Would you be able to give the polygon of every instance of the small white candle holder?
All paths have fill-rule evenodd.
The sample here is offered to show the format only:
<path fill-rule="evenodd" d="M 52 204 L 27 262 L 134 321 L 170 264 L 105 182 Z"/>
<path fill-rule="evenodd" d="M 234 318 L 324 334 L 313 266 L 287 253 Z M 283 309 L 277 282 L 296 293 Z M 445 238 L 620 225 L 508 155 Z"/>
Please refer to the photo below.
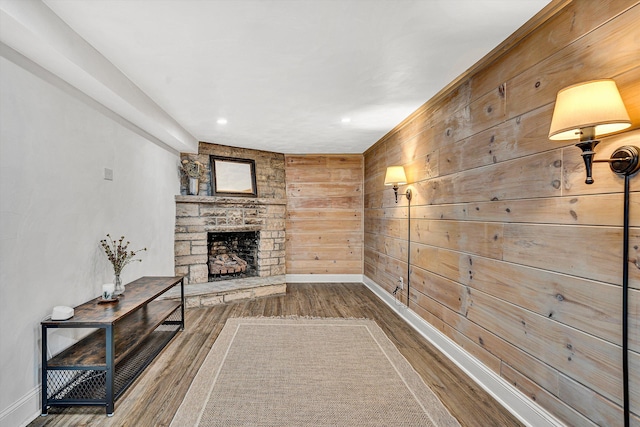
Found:
<path fill-rule="evenodd" d="M 108 284 L 103 284 L 102 289 L 102 299 L 105 300 L 112 300 L 114 297 L 115 286 L 112 282 Z"/>

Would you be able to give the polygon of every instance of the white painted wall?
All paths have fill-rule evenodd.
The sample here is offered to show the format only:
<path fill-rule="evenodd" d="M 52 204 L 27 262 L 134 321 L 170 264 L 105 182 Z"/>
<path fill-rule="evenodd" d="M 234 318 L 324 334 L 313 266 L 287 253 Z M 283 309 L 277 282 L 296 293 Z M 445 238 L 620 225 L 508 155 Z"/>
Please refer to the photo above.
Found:
<path fill-rule="evenodd" d="M 141 256 L 143 262 L 129 265 L 122 271 L 125 284 L 143 275 L 173 275 L 175 206 L 174 197 L 179 191 L 178 155 L 120 120 L 61 81 L 27 60 L 3 50 L 5 57 L 0 57 L 0 362 L 0 426 L 14 426 L 22 424 L 37 413 L 39 402 L 38 388 L 40 381 L 40 321 L 47 316 L 55 305 L 75 306 L 99 295 L 102 284 L 113 280 L 113 272 L 98 242 L 108 233 L 117 236 L 124 234 L 134 248 L 146 246 L 149 250 Z M 113 169 L 114 181 L 104 180 L 104 168 Z"/>

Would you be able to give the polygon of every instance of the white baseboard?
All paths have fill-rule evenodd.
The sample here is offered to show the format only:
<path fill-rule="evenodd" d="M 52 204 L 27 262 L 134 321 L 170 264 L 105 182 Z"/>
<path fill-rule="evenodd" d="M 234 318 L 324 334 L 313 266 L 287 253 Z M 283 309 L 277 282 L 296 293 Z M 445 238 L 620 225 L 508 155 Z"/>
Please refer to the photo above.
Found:
<path fill-rule="evenodd" d="M 404 305 L 398 306 L 394 297 L 368 277 L 363 275 L 363 283 L 404 320 L 459 367 L 479 385 L 523 423 L 528 426 L 535 427 L 567 427 L 543 408 L 534 402 L 446 336 Z"/>
<path fill-rule="evenodd" d="M 40 386 L 37 386 L 17 401 L 0 413 L 0 427 L 25 427 L 40 415 L 41 408 L 40 403 Z"/>
<path fill-rule="evenodd" d="M 363 274 L 286 274 L 286 279 L 287 283 L 339 283 L 343 282 L 348 283 L 363 283 Z"/>

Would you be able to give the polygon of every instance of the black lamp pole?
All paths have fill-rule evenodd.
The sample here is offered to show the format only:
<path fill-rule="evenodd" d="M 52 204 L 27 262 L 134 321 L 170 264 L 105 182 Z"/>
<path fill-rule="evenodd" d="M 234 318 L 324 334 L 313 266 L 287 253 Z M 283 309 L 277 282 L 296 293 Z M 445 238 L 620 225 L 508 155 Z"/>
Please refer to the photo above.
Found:
<path fill-rule="evenodd" d="M 406 281 L 407 289 L 407 308 L 409 307 L 410 295 L 410 246 L 411 224 L 411 217 L 410 210 L 412 195 L 411 189 L 407 189 L 404 195 L 408 201 L 408 226 L 407 249 L 407 283 Z M 395 202 L 398 203 L 398 186 L 396 183 L 393 188 L 395 195 Z M 396 289 L 393 293 L 395 295 L 399 288 L 397 286 Z"/>
<path fill-rule="evenodd" d="M 595 162 L 608 162 L 613 172 L 620 175 L 624 175 L 623 249 L 622 300 L 622 342 L 623 394 L 624 427 L 629 427 L 630 414 L 629 401 L 629 378 L 628 355 L 628 286 L 629 264 L 629 220 L 630 176 L 640 169 L 640 148 L 633 146 L 622 146 L 614 151 L 610 159 L 600 160 L 592 160 Z"/>
<path fill-rule="evenodd" d="M 629 181 L 630 179 L 629 174 L 625 174 L 624 191 L 624 205 L 623 246 L 623 267 L 622 290 L 622 332 L 623 370 L 623 397 L 624 419 L 624 426 L 629 427 L 630 412 L 629 405 L 629 389 L 628 354 L 628 294 L 629 246 Z"/>
<path fill-rule="evenodd" d="M 407 308 L 409 308 L 410 298 L 410 255 L 411 245 L 410 241 L 411 231 L 411 211 L 410 213 L 411 206 L 411 202 L 412 194 L 411 189 L 407 189 L 406 195 L 408 202 L 408 226 L 407 249 Z"/>

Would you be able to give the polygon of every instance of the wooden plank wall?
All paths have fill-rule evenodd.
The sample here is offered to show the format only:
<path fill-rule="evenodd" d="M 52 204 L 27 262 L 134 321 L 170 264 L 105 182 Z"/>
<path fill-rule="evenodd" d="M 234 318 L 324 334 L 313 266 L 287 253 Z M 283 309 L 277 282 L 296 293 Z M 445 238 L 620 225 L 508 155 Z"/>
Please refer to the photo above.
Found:
<path fill-rule="evenodd" d="M 286 191 L 287 195 L 286 248 L 287 258 L 286 269 L 288 274 L 362 274 L 363 262 L 363 155 L 285 155 Z"/>
<path fill-rule="evenodd" d="M 634 124 L 630 131 L 603 139 L 597 150 L 597 158 L 606 158 L 620 145 L 640 145 L 640 6 L 637 1 L 611 0 L 576 0 L 569 2 L 501 56 L 484 65 L 425 105 L 365 152 L 364 274 L 391 292 L 399 275 L 407 279 L 407 200 L 394 203 L 392 189 L 383 185 L 385 169 L 391 165 L 404 165 L 414 196 L 411 209 L 410 307 L 501 376 L 571 426 L 622 426 L 622 389 L 621 308 L 623 179 L 613 174 L 605 163 L 594 165 L 594 185 L 586 185 L 580 150 L 569 143 L 550 142 L 547 138 L 556 92 L 567 85 L 598 78 L 615 78 Z M 640 173 L 631 178 L 630 293 L 630 361 L 632 425 L 640 426 L 640 191 Z"/>

